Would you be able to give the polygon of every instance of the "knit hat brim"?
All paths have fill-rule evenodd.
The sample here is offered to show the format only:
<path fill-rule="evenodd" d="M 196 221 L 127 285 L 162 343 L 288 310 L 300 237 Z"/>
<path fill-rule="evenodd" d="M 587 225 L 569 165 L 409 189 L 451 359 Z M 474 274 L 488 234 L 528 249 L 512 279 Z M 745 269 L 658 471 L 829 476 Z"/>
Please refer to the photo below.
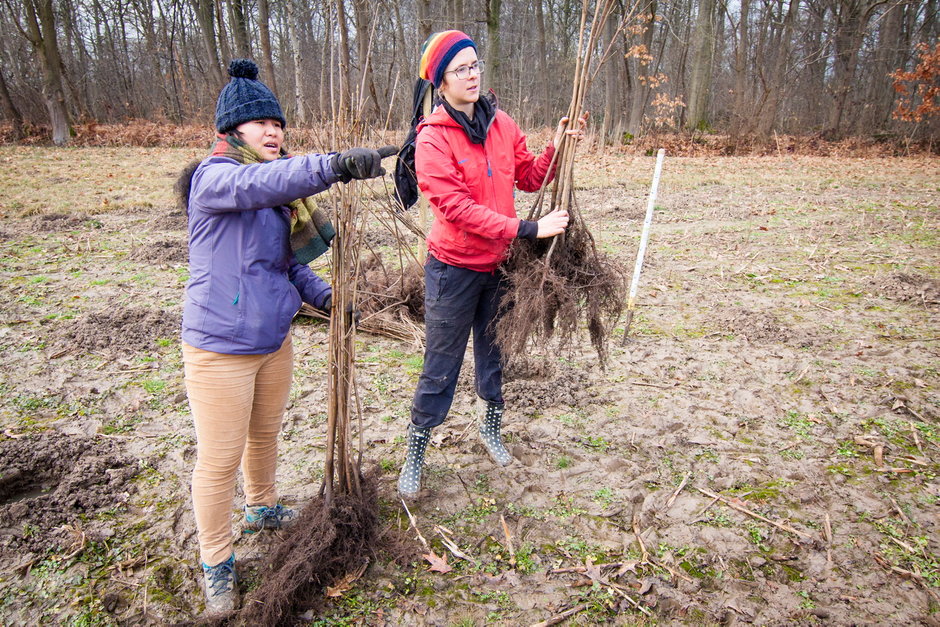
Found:
<path fill-rule="evenodd" d="M 427 39 L 423 47 L 419 70 L 420 77 L 431 81 L 436 88 L 440 87 L 447 67 L 459 52 L 468 47 L 476 50 L 476 46 L 472 39 L 463 32 L 456 30 L 450 30 L 433 34 Z"/>

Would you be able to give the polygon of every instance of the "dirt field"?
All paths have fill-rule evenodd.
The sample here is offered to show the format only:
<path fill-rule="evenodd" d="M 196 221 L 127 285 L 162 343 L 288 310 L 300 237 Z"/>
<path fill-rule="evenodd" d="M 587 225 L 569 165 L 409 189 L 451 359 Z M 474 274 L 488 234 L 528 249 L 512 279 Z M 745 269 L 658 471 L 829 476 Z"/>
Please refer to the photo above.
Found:
<path fill-rule="evenodd" d="M 635 318 L 626 344 L 618 330 L 606 371 L 597 368 L 593 351 L 537 350 L 537 368 L 511 374 L 506 386 L 508 433 L 516 463 L 496 470 L 475 438 L 473 423 L 482 410 L 464 376 L 450 420 L 435 432 L 428 457 L 426 490 L 413 510 L 421 533 L 453 569 L 446 573 L 429 571 L 426 560 L 395 564 L 382 555 L 319 617 L 301 617 L 322 624 L 528 625 L 570 611 L 569 624 L 940 624 L 940 161 L 934 158 L 850 159 L 829 157 L 667 158 Z M 183 386 L 178 331 L 186 272 L 185 217 L 174 208 L 169 188 L 179 167 L 199 150 L 3 148 L 0 295 L 0 623 L 86 625 L 191 623 L 203 610 L 188 484 L 196 446 Z M 409 523 L 394 492 L 408 410 L 423 355 L 414 344 L 359 334 L 358 363 L 367 463 L 380 466 L 385 524 L 407 529 Z M 280 485 L 285 501 L 301 505 L 318 490 L 323 462 L 327 328 L 318 321 L 300 317 L 293 331 L 298 364 L 280 450 Z M 578 204 L 602 248 L 632 268 L 653 167 L 651 157 L 586 154 L 579 170 Z M 243 592 L 257 587 L 274 536 L 239 535 L 236 545 Z M 442 543 L 446 534 L 468 559 L 455 556 Z M 532 199 L 520 193 L 520 210 Z"/>

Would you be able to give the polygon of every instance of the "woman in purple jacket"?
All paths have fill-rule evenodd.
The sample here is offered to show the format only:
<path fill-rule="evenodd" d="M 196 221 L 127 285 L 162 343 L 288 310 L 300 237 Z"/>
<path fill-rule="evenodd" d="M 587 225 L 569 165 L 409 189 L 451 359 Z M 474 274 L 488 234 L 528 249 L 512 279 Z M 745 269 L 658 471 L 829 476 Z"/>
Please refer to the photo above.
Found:
<path fill-rule="evenodd" d="M 237 469 L 242 465 L 247 530 L 277 529 L 292 521 L 295 512 L 279 504 L 275 483 L 277 439 L 288 398 L 293 366 L 290 323 L 303 301 L 328 312 L 331 308 L 331 287 L 305 264 L 326 250 L 335 232 L 307 197 L 325 190 L 335 183 L 383 175 L 380 159 L 390 151 L 359 148 L 331 155 L 311 154 L 288 158 L 283 148 L 285 120 L 275 95 L 257 79 L 257 66 L 249 60 L 235 60 L 228 69 L 232 80 L 220 91 L 215 122 L 220 137 L 211 155 L 181 176 L 180 187 L 188 214 L 190 280 L 186 287 L 182 329 L 185 382 L 197 435 L 197 457 L 192 482 L 192 495 L 209 612 L 234 610 L 238 603 L 232 539 L 232 512 Z"/>

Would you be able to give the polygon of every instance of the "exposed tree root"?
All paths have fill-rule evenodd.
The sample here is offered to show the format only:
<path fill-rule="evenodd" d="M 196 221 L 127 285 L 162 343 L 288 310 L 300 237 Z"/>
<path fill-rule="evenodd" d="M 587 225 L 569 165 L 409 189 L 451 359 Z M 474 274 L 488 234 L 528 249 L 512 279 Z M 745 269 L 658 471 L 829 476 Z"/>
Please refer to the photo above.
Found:
<path fill-rule="evenodd" d="M 298 621 L 295 615 L 309 609 L 316 609 L 324 600 L 323 590 L 348 573 L 355 571 L 374 558 L 378 551 L 379 512 L 377 492 L 378 486 L 376 473 L 369 473 L 361 479 L 361 498 L 350 492 L 336 492 L 329 506 L 321 495 L 308 504 L 270 557 L 271 569 L 263 574 L 263 583 L 246 601 L 236 621 L 244 624 L 268 626 L 291 625 Z"/>

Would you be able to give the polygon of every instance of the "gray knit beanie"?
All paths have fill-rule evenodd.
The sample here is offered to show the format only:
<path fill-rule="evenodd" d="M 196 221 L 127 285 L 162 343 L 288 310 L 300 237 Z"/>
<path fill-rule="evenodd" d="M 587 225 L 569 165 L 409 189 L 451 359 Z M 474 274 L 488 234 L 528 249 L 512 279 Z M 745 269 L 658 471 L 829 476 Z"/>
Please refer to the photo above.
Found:
<path fill-rule="evenodd" d="M 258 69 L 256 64 L 248 59 L 235 59 L 230 64 L 228 70 L 231 80 L 221 91 L 218 97 L 215 124 L 219 133 L 225 133 L 245 122 L 264 119 L 276 119 L 286 128 L 286 123 L 279 102 L 273 93 L 265 84 L 258 80 Z"/>

